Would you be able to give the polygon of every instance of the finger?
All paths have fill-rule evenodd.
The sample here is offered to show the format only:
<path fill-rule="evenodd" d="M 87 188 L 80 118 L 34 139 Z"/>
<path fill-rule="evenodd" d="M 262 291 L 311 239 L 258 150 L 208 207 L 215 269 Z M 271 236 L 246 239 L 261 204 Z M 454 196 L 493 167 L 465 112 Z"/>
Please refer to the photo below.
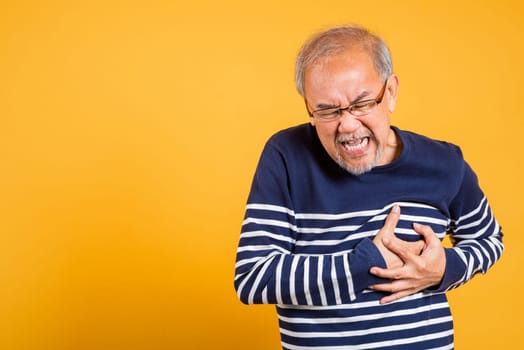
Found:
<path fill-rule="evenodd" d="M 383 229 L 388 230 L 386 231 L 394 232 L 395 227 L 398 223 L 400 216 L 400 207 L 397 205 L 395 205 L 387 216 L 384 224 Z"/>
<path fill-rule="evenodd" d="M 405 263 L 414 259 L 414 257 L 419 255 L 425 243 L 417 242 L 406 242 L 394 236 L 392 237 L 385 237 L 381 240 L 385 247 L 395 254 Z"/>
<path fill-rule="evenodd" d="M 405 268 L 403 267 L 398 268 L 386 269 L 378 267 L 373 267 L 370 269 L 370 273 L 378 277 L 391 280 L 396 280 L 401 279 L 405 276 L 404 272 Z"/>
<path fill-rule="evenodd" d="M 391 303 L 391 302 L 395 301 L 412 294 L 414 292 L 410 290 L 404 290 L 399 292 L 398 292 L 381 298 L 380 303 L 381 304 Z"/>
<path fill-rule="evenodd" d="M 399 280 L 401 281 L 395 281 L 388 283 L 373 285 L 368 287 L 369 289 L 380 292 L 390 293 L 390 294 L 381 298 L 380 302 L 381 304 L 388 303 L 395 301 L 399 299 L 411 295 L 417 291 L 406 281 Z"/>
<path fill-rule="evenodd" d="M 386 292 L 393 294 L 393 293 L 397 293 L 408 290 L 413 290 L 413 286 L 411 282 L 408 280 L 404 280 L 400 279 L 402 280 L 394 280 L 386 283 L 382 283 L 369 286 L 368 288 L 375 291 Z"/>
<path fill-rule="evenodd" d="M 414 223 L 413 226 L 414 230 L 419 234 L 422 235 L 425 242 L 426 248 L 432 245 L 438 244 L 439 245 L 441 244 L 439 239 L 430 226 L 416 223 Z"/>
<path fill-rule="evenodd" d="M 417 223 L 413 223 L 413 228 L 418 234 L 422 235 L 425 239 L 434 236 L 435 234 L 430 226 Z"/>

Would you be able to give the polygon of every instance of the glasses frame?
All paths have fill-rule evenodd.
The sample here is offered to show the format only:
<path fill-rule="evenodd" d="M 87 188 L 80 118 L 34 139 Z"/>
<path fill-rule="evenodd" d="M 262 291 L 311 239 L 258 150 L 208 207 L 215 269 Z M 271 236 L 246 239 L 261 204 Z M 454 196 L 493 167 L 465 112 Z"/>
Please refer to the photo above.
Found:
<path fill-rule="evenodd" d="M 354 102 L 345 107 L 333 108 L 325 108 L 316 110 L 311 112 L 309 109 L 308 104 L 306 98 L 304 98 L 306 109 L 310 117 L 314 117 L 320 120 L 327 121 L 331 121 L 338 120 L 342 116 L 344 111 L 346 111 L 350 114 L 356 117 L 366 116 L 369 112 L 362 114 L 353 114 L 352 108 L 356 105 L 365 103 L 374 102 L 375 104 L 370 110 L 378 106 L 383 100 L 385 94 L 386 88 L 389 78 L 385 80 L 385 81 L 381 89 L 376 98 L 372 99 L 368 99 Z M 330 109 L 334 109 L 333 116 L 319 116 L 318 113 L 315 117 L 315 113 L 325 110 L 329 110 Z"/>

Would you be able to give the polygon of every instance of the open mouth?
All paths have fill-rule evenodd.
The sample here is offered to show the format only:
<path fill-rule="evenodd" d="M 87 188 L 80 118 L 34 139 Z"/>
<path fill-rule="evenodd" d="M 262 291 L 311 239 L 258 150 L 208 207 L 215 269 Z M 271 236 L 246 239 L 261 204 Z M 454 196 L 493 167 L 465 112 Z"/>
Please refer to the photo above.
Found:
<path fill-rule="evenodd" d="M 340 140 L 339 142 L 343 147 L 346 150 L 350 152 L 355 152 L 359 151 L 364 150 L 369 143 L 369 137 L 363 137 L 361 138 L 354 138 L 347 140 Z"/>

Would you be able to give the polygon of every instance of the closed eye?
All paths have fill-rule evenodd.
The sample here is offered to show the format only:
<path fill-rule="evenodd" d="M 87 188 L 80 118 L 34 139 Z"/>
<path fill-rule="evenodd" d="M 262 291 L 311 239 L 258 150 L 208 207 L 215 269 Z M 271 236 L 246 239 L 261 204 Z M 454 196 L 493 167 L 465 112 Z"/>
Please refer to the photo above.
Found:
<path fill-rule="evenodd" d="M 323 115 L 321 116 L 332 115 L 337 115 L 341 114 L 341 109 L 337 107 L 333 107 L 335 108 L 328 108 L 320 109 L 313 112 L 317 114 L 318 115 Z"/>
<path fill-rule="evenodd" d="M 376 103 L 377 102 L 373 99 L 374 100 L 366 100 L 357 102 L 351 105 L 351 109 L 354 110 L 369 108 L 370 106 L 374 106 Z"/>

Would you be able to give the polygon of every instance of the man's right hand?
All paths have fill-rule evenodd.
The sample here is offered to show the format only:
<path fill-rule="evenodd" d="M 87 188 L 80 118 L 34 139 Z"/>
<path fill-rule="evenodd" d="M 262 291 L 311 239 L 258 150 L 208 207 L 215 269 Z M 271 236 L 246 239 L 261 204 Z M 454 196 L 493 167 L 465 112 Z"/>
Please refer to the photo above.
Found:
<path fill-rule="evenodd" d="M 388 269 L 404 266 L 404 261 L 397 255 L 384 246 L 383 241 L 385 239 L 394 240 L 392 239 L 397 239 L 394 233 L 395 229 L 400 217 L 400 207 L 396 204 L 386 218 L 385 224 L 372 241 L 377 246 L 385 261 Z M 405 250 L 419 256 L 425 245 L 424 239 L 415 242 L 399 241 Z"/>

